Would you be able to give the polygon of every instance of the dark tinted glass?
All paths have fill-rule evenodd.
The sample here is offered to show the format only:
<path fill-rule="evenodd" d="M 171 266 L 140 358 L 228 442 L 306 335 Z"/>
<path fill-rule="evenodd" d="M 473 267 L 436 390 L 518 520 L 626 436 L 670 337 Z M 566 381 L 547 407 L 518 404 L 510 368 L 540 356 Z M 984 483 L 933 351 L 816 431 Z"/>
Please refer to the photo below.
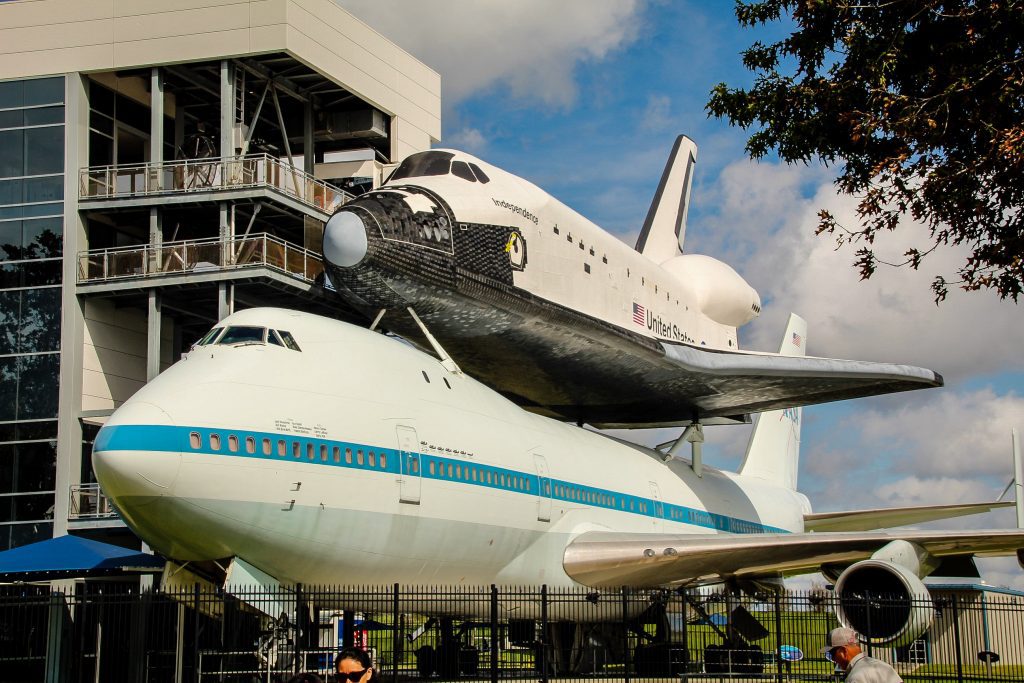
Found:
<path fill-rule="evenodd" d="M 7 288 L 17 287 L 21 286 L 22 280 L 22 269 L 20 264 L 12 263 L 0 264 L 0 289 Z"/>
<path fill-rule="evenodd" d="M 8 549 L 51 538 L 53 531 L 53 522 L 38 522 L 36 523 L 11 525 L 0 531 L 0 544 L 6 542 Z M 9 537 L 4 533 L 9 531 Z"/>
<path fill-rule="evenodd" d="M 17 109 L 19 110 L 0 111 L 0 128 L 4 128 L 21 127 L 24 123 L 24 110 Z"/>
<path fill-rule="evenodd" d="M 467 163 L 462 161 L 454 161 L 452 163 L 451 170 L 452 174 L 458 177 L 471 182 L 476 182 L 476 179 Z"/>
<path fill-rule="evenodd" d="M 11 444 L 0 444 L 0 493 L 10 493 L 14 491 L 14 486 L 16 475 L 16 469 L 17 449 L 15 445 Z"/>
<path fill-rule="evenodd" d="M 23 202 L 23 189 L 24 183 L 22 179 L 11 179 L 7 180 L 0 180 L 0 205 L 18 204 Z"/>
<path fill-rule="evenodd" d="M 20 369 L 18 392 L 19 399 L 18 414 L 19 419 L 56 418 L 59 380 L 59 354 L 33 356 L 20 356 L 19 371 Z"/>
<path fill-rule="evenodd" d="M 64 153 L 63 144 L 63 127 L 56 126 L 25 130 L 26 160 L 26 175 L 58 173 L 63 170 Z"/>
<path fill-rule="evenodd" d="M 16 259 L 20 257 L 22 241 L 22 221 L 0 221 L 0 260 Z"/>
<path fill-rule="evenodd" d="M 62 219 L 56 217 L 23 221 L 23 238 L 24 258 L 48 258 L 62 256 L 62 234 L 63 230 Z"/>
<path fill-rule="evenodd" d="M 43 439 L 56 439 L 57 435 L 57 423 L 54 419 L 35 422 L 24 422 L 18 423 L 17 436 L 18 440 Z"/>
<path fill-rule="evenodd" d="M 17 358 L 13 357 L 0 358 L 0 421 L 8 421 L 15 420 L 17 416 Z"/>
<path fill-rule="evenodd" d="M 42 442 L 44 443 L 17 444 L 17 464 L 14 485 L 14 490 L 18 492 L 53 491 L 55 486 L 56 460 L 56 442 Z"/>
<path fill-rule="evenodd" d="M 14 503 L 11 507 L 12 517 L 8 519 L 0 519 L 0 521 L 23 521 L 52 519 L 54 496 L 51 492 L 47 494 L 34 494 L 13 496 L 9 499 Z"/>
<path fill-rule="evenodd" d="M 53 106 L 24 110 L 25 125 L 29 126 L 34 125 L 40 125 L 60 123 L 64 122 L 64 106 Z"/>
<path fill-rule="evenodd" d="M 23 82 L 24 88 L 24 102 L 25 106 L 51 104 L 59 104 L 64 102 L 64 81 L 63 77 L 48 78 L 27 80 Z"/>
<path fill-rule="evenodd" d="M 24 175 L 24 130 L 1 130 L 0 135 L 0 177 L 7 177 Z"/>
<path fill-rule="evenodd" d="M 32 203 L 43 202 L 59 201 L 63 200 L 64 180 L 62 175 L 39 178 L 29 178 L 24 180 L 24 201 Z"/>
<path fill-rule="evenodd" d="M 7 108 L 24 106 L 24 90 L 22 81 L 9 81 L 7 82 L 0 82 L 0 108 Z"/>
<path fill-rule="evenodd" d="M 60 261 L 29 261 L 22 264 L 24 272 L 24 282 L 25 286 L 41 286 L 61 283 L 61 270 L 62 266 Z"/>
<path fill-rule="evenodd" d="M 455 155 L 448 152 L 428 151 L 411 155 L 405 159 L 389 180 L 394 180 L 411 177 L 442 175 L 449 173 L 451 160 Z"/>
<path fill-rule="evenodd" d="M 114 116 L 114 107 L 115 95 L 113 91 L 105 87 L 94 82 L 89 82 L 89 95 L 90 109 L 98 111 L 103 113 L 110 117 Z"/>
<path fill-rule="evenodd" d="M 60 296 L 61 292 L 60 288 L 42 288 L 44 289 L 23 290 L 20 330 L 20 353 L 42 352 L 60 350 Z"/>
<path fill-rule="evenodd" d="M 0 291 L 0 354 L 13 354 L 17 352 L 18 334 L 20 318 L 21 290 L 13 291 Z"/>

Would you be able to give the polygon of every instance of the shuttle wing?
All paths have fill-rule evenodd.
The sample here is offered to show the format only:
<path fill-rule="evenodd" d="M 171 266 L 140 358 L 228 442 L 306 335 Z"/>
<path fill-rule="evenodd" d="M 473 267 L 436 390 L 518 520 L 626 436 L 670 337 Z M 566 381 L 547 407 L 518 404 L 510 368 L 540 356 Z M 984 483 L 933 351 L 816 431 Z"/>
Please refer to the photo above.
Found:
<path fill-rule="evenodd" d="M 940 386 L 944 383 L 940 374 L 915 366 L 862 361 L 743 352 L 716 351 L 683 344 L 660 342 L 664 364 L 674 369 L 674 376 L 668 378 L 663 371 L 648 379 L 653 392 L 661 391 L 667 401 L 675 393 L 682 399 L 679 404 L 689 404 L 690 414 L 697 414 L 703 420 L 792 407 Z M 594 426 L 602 428 L 666 425 L 665 419 L 651 420 L 649 425 L 643 425 L 640 416 L 626 414 L 622 420 L 594 421 Z M 681 416 L 686 416 L 687 410 L 679 409 Z"/>
<path fill-rule="evenodd" d="M 629 534 L 609 532 L 586 532 L 567 545 L 562 564 L 572 580 L 595 587 L 683 585 L 716 582 L 730 578 L 753 580 L 787 574 L 815 572 L 823 565 L 844 565 L 866 559 L 886 544 L 899 539 L 916 543 L 936 557 L 1020 555 L 1024 544 L 1024 529 L 1009 530 L 964 531 L 895 531 L 775 534 L 709 535 Z"/>

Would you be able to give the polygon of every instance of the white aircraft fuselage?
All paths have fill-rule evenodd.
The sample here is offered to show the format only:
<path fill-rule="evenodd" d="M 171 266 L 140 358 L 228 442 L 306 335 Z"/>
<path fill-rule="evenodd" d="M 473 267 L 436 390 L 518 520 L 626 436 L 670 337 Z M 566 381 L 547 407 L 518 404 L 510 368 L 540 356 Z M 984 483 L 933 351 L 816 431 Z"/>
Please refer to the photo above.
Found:
<path fill-rule="evenodd" d="M 573 585 L 562 566 L 563 551 L 574 537 L 589 531 L 725 534 L 802 531 L 806 497 L 762 480 L 705 468 L 701 478 L 683 461 L 663 462 L 660 453 L 526 412 L 468 376 L 448 371 L 439 361 L 393 338 L 329 319 L 281 309 L 249 309 L 231 315 L 216 326 L 229 331 L 207 339 L 120 407 L 98 434 L 93 457 L 96 475 L 129 526 L 154 549 L 178 561 L 240 558 L 281 581 L 308 584 L 367 583 Z M 281 344 L 288 331 L 300 351 Z"/>

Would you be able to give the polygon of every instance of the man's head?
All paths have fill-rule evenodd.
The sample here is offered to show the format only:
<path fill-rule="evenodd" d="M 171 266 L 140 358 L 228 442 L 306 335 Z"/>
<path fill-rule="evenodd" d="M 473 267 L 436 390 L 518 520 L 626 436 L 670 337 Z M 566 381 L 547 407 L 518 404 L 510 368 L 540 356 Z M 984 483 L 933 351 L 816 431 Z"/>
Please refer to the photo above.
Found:
<path fill-rule="evenodd" d="M 821 649 L 821 653 L 827 656 L 844 670 L 848 667 L 850 661 L 861 652 L 856 632 L 849 628 L 839 627 L 829 633 L 826 647 Z"/>

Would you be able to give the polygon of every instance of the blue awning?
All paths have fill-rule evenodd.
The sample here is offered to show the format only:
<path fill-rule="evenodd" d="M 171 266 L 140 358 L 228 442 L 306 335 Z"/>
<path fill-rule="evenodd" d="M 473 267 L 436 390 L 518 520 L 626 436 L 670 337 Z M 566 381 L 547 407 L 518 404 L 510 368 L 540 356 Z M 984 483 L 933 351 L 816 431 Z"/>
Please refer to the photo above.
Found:
<path fill-rule="evenodd" d="M 117 575 L 122 574 L 159 573 L 165 564 L 164 558 L 72 535 L 67 535 L 19 547 L 0 553 L 0 580 L 35 580 Z"/>

